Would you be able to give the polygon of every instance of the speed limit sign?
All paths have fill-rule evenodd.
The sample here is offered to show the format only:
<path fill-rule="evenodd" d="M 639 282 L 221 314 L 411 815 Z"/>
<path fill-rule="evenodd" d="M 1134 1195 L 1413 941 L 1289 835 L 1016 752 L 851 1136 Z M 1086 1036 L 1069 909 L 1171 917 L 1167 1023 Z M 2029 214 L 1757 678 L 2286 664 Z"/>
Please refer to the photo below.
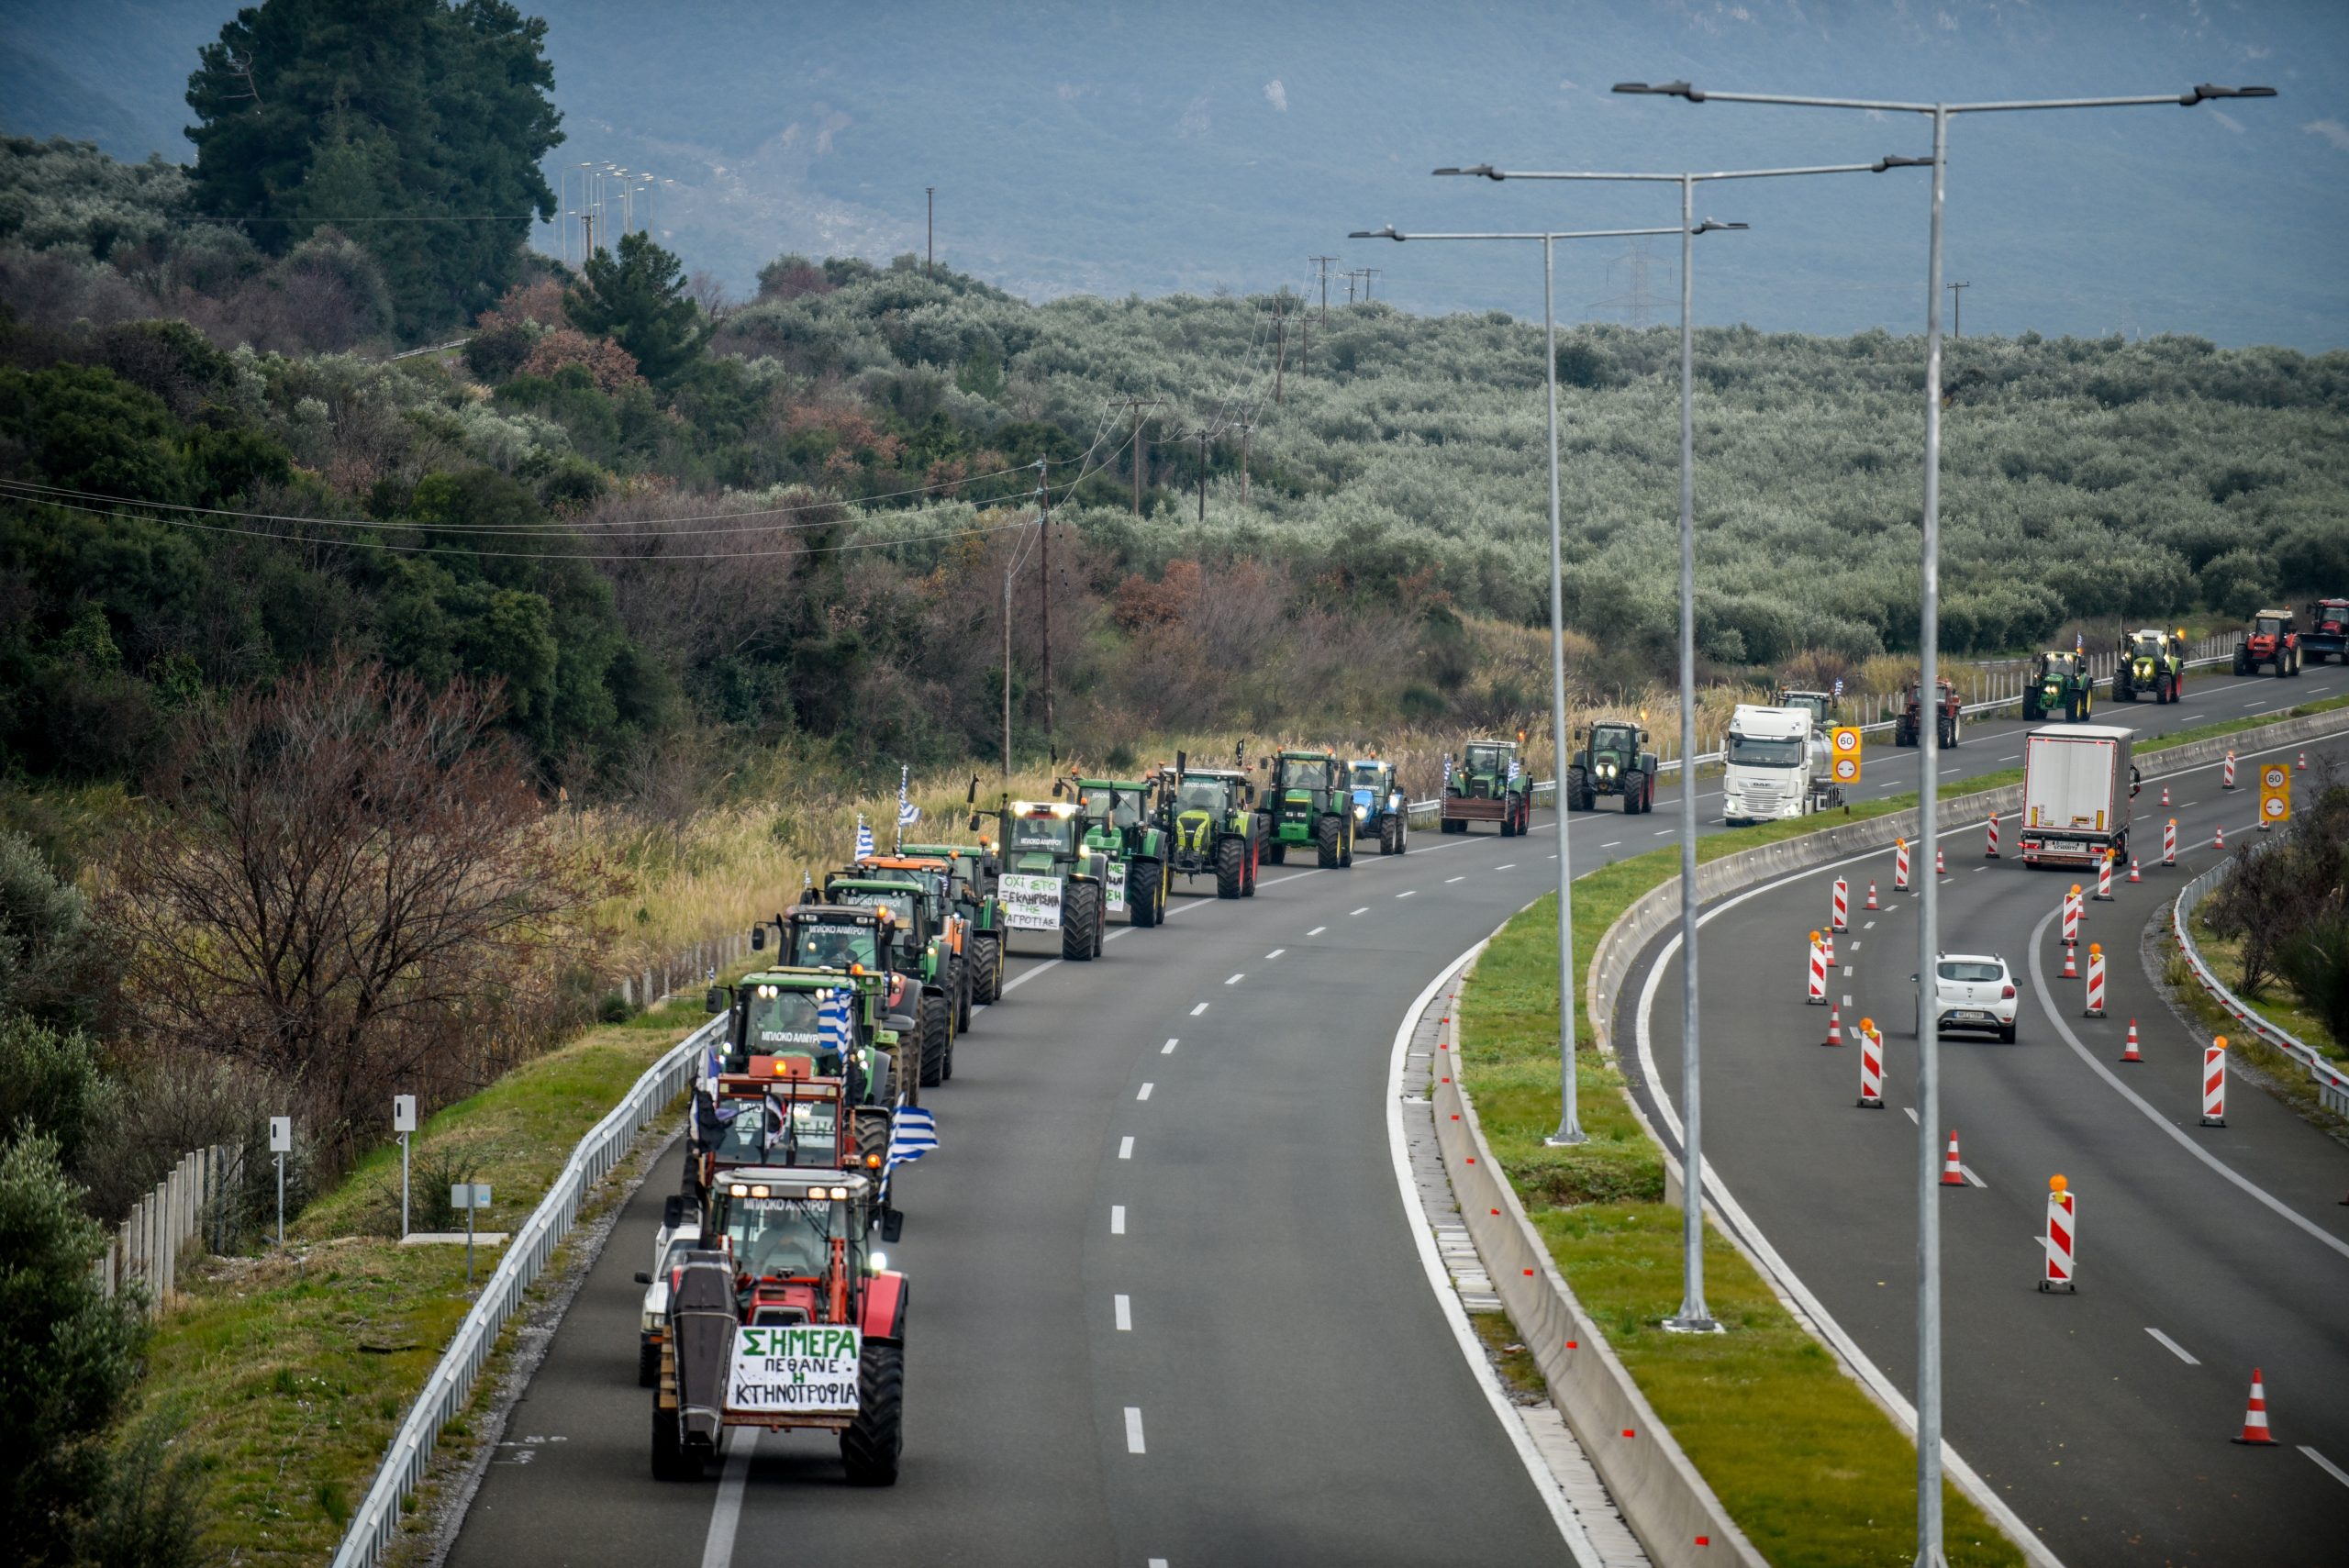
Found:
<path fill-rule="evenodd" d="M 1832 779 L 1839 784 L 1857 784 L 1862 774 L 1862 738 L 1858 728 L 1851 727 L 1836 727 L 1830 731 Z"/>
<path fill-rule="evenodd" d="M 2263 829 L 2289 820 L 2291 769 L 2284 763 L 2267 763 L 2261 767 L 2260 826 Z"/>

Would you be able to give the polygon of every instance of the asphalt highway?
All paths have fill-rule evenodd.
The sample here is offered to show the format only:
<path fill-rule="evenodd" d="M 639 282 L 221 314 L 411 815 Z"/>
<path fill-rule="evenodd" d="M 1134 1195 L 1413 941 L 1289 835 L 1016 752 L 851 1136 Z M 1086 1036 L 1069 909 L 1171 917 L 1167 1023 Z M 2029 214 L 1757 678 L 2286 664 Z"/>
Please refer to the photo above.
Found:
<path fill-rule="evenodd" d="M 1475 1558 L 1492 1564 L 1567 1561 L 1555 1524 L 1447 1330 L 1416 1253 L 1384 1132 L 1388 1049 L 1402 1010 L 1460 952 L 1554 884 L 1555 823 L 1545 812 L 1526 839 L 1415 831 L 1407 856 L 1359 853 L 1351 871 L 1266 866 L 1257 898 L 1223 904 L 1197 879 L 1159 929 L 1115 928 L 1101 961 L 1063 963 L 1023 938 L 1004 1003 L 984 1011 L 958 1050 L 956 1078 L 933 1096 L 942 1148 L 901 1178 L 907 1232 L 890 1256 L 911 1278 L 906 1454 L 899 1485 L 885 1493 L 849 1490 L 832 1440 L 816 1433 L 764 1435 L 698 1485 L 654 1483 L 648 1469 L 651 1395 L 634 1384 L 636 1318 L 662 1196 L 676 1187 L 674 1151 L 630 1203 L 556 1332 L 450 1554 L 456 1568 L 603 1562 L 802 1563 L 1422 1563 Z M 2284 684 L 2203 680 L 2178 707 L 2121 709 L 2124 723 L 2194 725 L 2349 686 L 2330 668 Z M 1575 871 L 1662 846 L 1675 829 L 1676 797 L 1667 787 L 1652 815 L 1626 818 L 1605 806 L 1570 826 Z M 2011 765 L 2022 725 L 1973 725 L 1943 765 L 1957 776 Z M 1914 786 L 1916 752 L 1871 746 L 1864 795 Z M 1718 831 L 1719 784 L 1700 780 L 1699 806 Z"/>
<path fill-rule="evenodd" d="M 2222 793 L 2216 765 L 2165 781 L 2139 796 L 2132 845 L 2146 880 L 2087 906 L 2080 942 L 2101 942 L 2109 962 L 2106 1018 L 2084 1018 L 2084 981 L 2065 979 L 2056 909 L 2076 872 L 2024 868 L 2007 821 L 2002 860 L 1987 860 L 1979 826 L 1944 835 L 1941 948 L 2005 955 L 2022 992 L 2017 1044 L 1966 1034 L 1943 1037 L 1939 1146 L 1956 1129 L 1968 1184 L 1937 1190 L 1943 1215 L 1946 1439 L 2058 1556 L 2075 1563 L 2329 1561 L 2349 1517 L 2349 1344 L 2338 1314 L 2349 1292 L 2349 1158 L 2338 1145 L 2241 1078 L 2231 1084 L 2223 1129 L 2199 1126 L 2200 1043 L 2155 995 L 2140 939 L 2188 879 L 2215 862 L 2214 826 L 2237 848 L 2256 839 L 2257 795 L 2247 752 L 2236 792 Z M 1708 1170 L 1738 1228 L 1768 1245 L 1907 1399 L 1914 1396 L 1916 1126 L 1914 896 L 1894 896 L 1889 851 L 1776 883 L 1716 908 L 1700 933 Z M 1639 1091 L 1653 1115 L 1678 1097 L 1680 1062 L 1677 954 L 1665 961 L 1642 1025 L 1653 954 L 1625 987 L 1618 1040 L 1643 1046 Z M 1828 1010 L 1802 1000 L 1807 931 L 1826 926 L 1832 879 L 1850 881 L 1854 916 L 1830 981 L 1848 1043 L 1824 1047 Z M 2077 1296 L 2036 1290 L 2048 1178 L 2061 1173 L 2077 1198 Z M 1857 1109 L 1857 1023 L 1872 1016 L 1886 1037 L 1887 1110 Z M 2263 1370 L 2277 1449 L 2235 1446 L 2254 1366 Z M 2179 822 L 2180 865 L 2158 868 L 2162 818 Z M 2143 1065 L 2119 1064 L 2130 1020 L 2138 1022 Z M 1884 907 L 1861 909 L 1872 878 Z"/>

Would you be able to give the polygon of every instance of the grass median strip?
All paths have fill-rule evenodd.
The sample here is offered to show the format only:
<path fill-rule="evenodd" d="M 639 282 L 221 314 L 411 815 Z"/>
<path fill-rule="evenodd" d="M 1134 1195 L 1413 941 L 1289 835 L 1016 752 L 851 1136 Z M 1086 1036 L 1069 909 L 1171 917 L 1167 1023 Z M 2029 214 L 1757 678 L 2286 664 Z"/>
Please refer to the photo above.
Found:
<path fill-rule="evenodd" d="M 1915 1446 L 1779 1304 L 1769 1285 L 1726 1239 L 1708 1231 L 1708 1303 L 1731 1332 L 1712 1338 L 1665 1334 L 1657 1325 L 1679 1306 L 1680 1211 L 1665 1204 L 1663 1152 L 1641 1127 L 1624 1096 L 1621 1074 L 1595 1053 L 1589 1019 L 1580 1019 L 1577 1077 L 1581 1118 L 1589 1143 L 1554 1150 L 1542 1141 L 1558 1121 L 1554 894 L 1512 920 L 1482 956 L 1463 999 L 1463 1067 L 1486 1134 L 1546 1247 L 1662 1418 L 1762 1553 L 1776 1564 L 1908 1563 L 1913 1551 Z M 1575 880 L 1575 957 L 1584 973 L 1599 937 L 1635 898 L 1677 873 L 1677 850 L 1668 849 L 1605 865 Z M 1947 1551 L 1952 1564 L 2016 1563 L 2021 1555 L 1954 1486 L 1946 1492 Z M 1842 815 L 1720 833 L 1699 842 L 1702 860 L 1843 822 Z M 1853 819 L 1897 811 L 1912 800 L 1854 806 Z"/>
<path fill-rule="evenodd" d="M 254 1256 L 194 1259 L 182 1270 L 183 1304 L 163 1317 L 149 1353 L 142 1403 L 182 1422 L 209 1481 L 205 1546 L 210 1560 L 252 1564 L 323 1562 L 331 1553 L 392 1437 L 469 1307 L 462 1245 L 402 1246 L 396 1240 L 400 1152 L 395 1146 L 374 1152 L 287 1226 L 286 1247 Z M 496 1207 L 481 1217 L 482 1229 L 512 1230 L 539 1204 L 577 1142 L 658 1057 L 704 1018 L 696 997 L 584 1035 L 435 1115 L 414 1142 L 414 1207 L 424 1216 L 446 1152 L 492 1185 Z M 496 1266 L 498 1251 L 478 1251 L 476 1281 Z M 615 1364 L 629 1362 L 632 1345 L 620 1345 Z M 462 1419 L 442 1439 L 467 1434 Z"/>

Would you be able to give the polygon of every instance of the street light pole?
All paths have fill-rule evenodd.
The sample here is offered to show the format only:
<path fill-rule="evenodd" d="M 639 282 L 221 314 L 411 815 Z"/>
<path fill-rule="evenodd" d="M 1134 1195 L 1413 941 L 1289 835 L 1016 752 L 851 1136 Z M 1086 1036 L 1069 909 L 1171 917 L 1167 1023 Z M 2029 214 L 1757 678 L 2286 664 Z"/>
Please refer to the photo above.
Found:
<path fill-rule="evenodd" d="M 1835 99 L 1785 95 L 1711 93 L 1677 82 L 1655 85 L 1641 83 L 1618 83 L 1615 92 L 1708 100 L 1925 115 L 1932 117 L 1933 173 L 1929 240 L 1925 464 L 1920 535 L 1921 579 L 1920 654 L 1921 704 L 1938 702 L 1938 529 L 1944 197 L 1948 122 L 1956 114 L 2156 106 L 2191 106 L 2213 99 L 2276 96 L 2273 87 L 2199 85 L 2181 95 L 1958 104 Z M 1937 1164 L 1939 1128 L 1937 1040 L 1929 999 L 1938 954 L 1938 884 L 1934 876 L 1921 878 L 1917 1013 L 1920 1077 L 1918 1193 L 1920 1289 L 1918 1309 L 1918 1501 L 1917 1568 L 1942 1568 L 1943 1558 L 1940 1273 Z M 1929 840 L 1938 832 L 1938 724 L 1920 724 L 1920 832 Z"/>
<path fill-rule="evenodd" d="M 1698 903 L 1696 880 L 1695 719 L 1693 606 L 1693 238 L 1697 233 L 1745 228 L 1743 224 L 1696 223 L 1693 211 L 1693 190 L 1698 182 L 1883 172 L 1918 161 L 1890 157 L 1867 164 L 1684 172 L 1525 172 L 1498 170 L 1489 165 L 1435 170 L 1437 175 L 1476 175 L 1497 182 L 1512 179 L 1579 182 L 1676 183 L 1682 195 L 1680 565 L 1680 647 L 1678 689 L 1681 716 L 1681 860 L 1682 1073 L 1681 1098 L 1684 1180 L 1684 1298 L 1678 1312 L 1661 1325 L 1669 1331 L 1712 1333 L 1722 1330 L 1708 1311 L 1703 1286 L 1703 1180 L 1699 1018 L 1698 1007 Z"/>
<path fill-rule="evenodd" d="M 1390 226 L 1378 231 L 1354 231 L 1349 239 L 1386 238 L 1394 240 L 1540 240 L 1542 246 L 1550 541 L 1550 576 L 1553 752 L 1558 838 L 1558 960 L 1561 1122 L 1544 1141 L 1554 1148 L 1575 1145 L 1588 1140 L 1578 1121 L 1578 1089 L 1575 1061 L 1576 1046 L 1571 892 L 1572 878 L 1566 798 L 1569 734 L 1563 638 L 1562 540 L 1553 272 L 1554 242 L 1560 239 L 1607 239 L 1672 233 L 1670 228 L 1517 233 L 1406 234 Z"/>

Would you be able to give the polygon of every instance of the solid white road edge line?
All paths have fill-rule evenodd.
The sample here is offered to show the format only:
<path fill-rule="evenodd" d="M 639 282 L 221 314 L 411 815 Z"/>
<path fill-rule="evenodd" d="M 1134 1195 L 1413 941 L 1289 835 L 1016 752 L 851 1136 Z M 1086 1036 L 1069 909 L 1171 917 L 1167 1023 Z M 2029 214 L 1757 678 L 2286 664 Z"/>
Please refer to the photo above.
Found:
<path fill-rule="evenodd" d="M 2035 998 L 2073 1052 L 2100 1078 L 2177 1144 L 2233 1185 L 2343 1257 L 2349 1258 L 2349 1245 L 2322 1229 L 2217 1158 L 2173 1123 L 2086 1049 L 2049 995 L 2039 945 L 2059 911 L 2049 911 L 2033 929 L 2031 937 L 2031 967 Z"/>
<path fill-rule="evenodd" d="M 1462 1354 L 1557 1527 L 1572 1558 L 1580 1568 L 1600 1568 L 1601 1560 L 1504 1390 L 1466 1315 L 1436 1246 L 1429 1219 L 1419 1199 L 1403 1129 L 1400 1090 L 1410 1036 L 1419 1016 L 1437 995 L 1487 944 L 1481 940 L 1438 973 L 1406 1008 L 1394 1038 L 1386 1082 L 1386 1121 L 1390 1162 L 1409 1232 L 1436 1301 Z"/>
<path fill-rule="evenodd" d="M 1708 1202 L 1734 1225 L 1784 1292 L 1797 1303 L 1914 1443 L 1917 1433 L 1916 1407 L 1868 1356 L 1779 1254 L 1709 1162 L 1703 1173 Z M 2062 1568 L 2060 1560 L 1958 1453 L 1944 1435 L 1942 1447 L 1945 1471 L 2032 1561 L 2044 1568 Z M 1674 1140 L 1684 1138 L 1681 1120 L 1658 1073 L 1653 1053 L 1650 1016 L 1665 968 L 1680 948 L 1680 936 L 1675 931 L 1651 965 L 1635 1013 L 1636 1055 Z M 1699 924 L 1766 890 L 1827 868 L 1820 867 L 1794 873 L 1751 889 L 1700 915 Z"/>
<path fill-rule="evenodd" d="M 712 1517 L 701 1561 L 703 1568 L 729 1568 L 744 1496 L 751 1460 L 761 1435 L 759 1428 L 736 1428 L 729 1430 L 727 1460 L 714 1504 Z"/>
<path fill-rule="evenodd" d="M 2146 1326 L 2145 1332 L 2188 1366 L 2198 1366 L 2201 1363 L 2173 1339 L 2157 1328 Z"/>

